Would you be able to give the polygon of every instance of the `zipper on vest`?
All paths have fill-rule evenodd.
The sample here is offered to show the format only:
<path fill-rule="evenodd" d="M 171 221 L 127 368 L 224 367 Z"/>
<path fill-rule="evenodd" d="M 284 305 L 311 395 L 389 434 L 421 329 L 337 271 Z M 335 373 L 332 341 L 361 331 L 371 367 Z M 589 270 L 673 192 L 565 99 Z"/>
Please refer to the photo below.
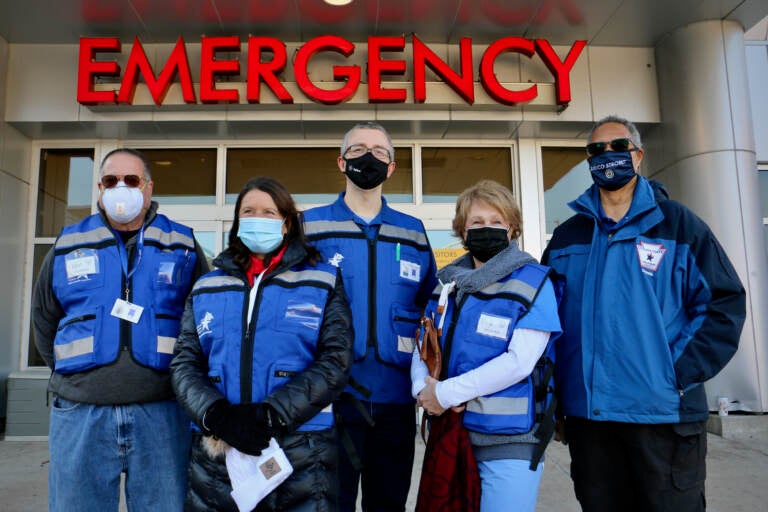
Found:
<path fill-rule="evenodd" d="M 459 303 L 455 303 L 451 322 L 447 332 L 443 349 L 442 365 L 440 379 L 445 379 L 448 375 L 449 365 L 451 354 L 453 337 L 456 324 L 462 307 L 470 295 L 465 293 L 464 295 Z M 443 315 L 447 314 L 447 308 Z"/>
<path fill-rule="evenodd" d="M 61 325 L 57 329 L 57 331 L 60 331 L 67 326 L 71 325 L 71 324 L 87 320 L 91 320 L 96 318 L 96 315 L 92 314 L 85 314 L 87 315 L 82 315 L 71 319 Z"/>
<path fill-rule="evenodd" d="M 244 294 L 243 303 L 243 323 L 242 330 L 245 334 L 241 347 L 240 362 L 240 403 L 247 403 L 251 401 L 252 389 L 252 380 L 251 375 L 253 368 L 253 348 L 254 344 L 251 331 L 250 320 L 248 317 L 249 292 Z M 254 314 L 257 312 L 258 296 L 254 308 Z"/>
<path fill-rule="evenodd" d="M 274 268 L 271 274 L 263 278 L 259 284 L 251 318 L 247 318 L 250 292 L 244 295 L 244 308 L 245 338 L 241 346 L 240 377 L 240 403 L 249 403 L 252 401 L 253 359 L 253 355 L 255 343 L 255 329 L 256 331 L 255 318 L 257 317 L 262 297 L 263 288 L 269 278 L 271 278 L 275 270 Z"/>
<path fill-rule="evenodd" d="M 376 243 L 378 235 L 378 229 L 373 239 L 367 239 L 368 251 L 368 260 L 369 264 L 368 271 L 368 334 L 367 347 L 374 347 L 377 345 L 376 326 L 377 322 L 376 307 L 376 261 Z"/>

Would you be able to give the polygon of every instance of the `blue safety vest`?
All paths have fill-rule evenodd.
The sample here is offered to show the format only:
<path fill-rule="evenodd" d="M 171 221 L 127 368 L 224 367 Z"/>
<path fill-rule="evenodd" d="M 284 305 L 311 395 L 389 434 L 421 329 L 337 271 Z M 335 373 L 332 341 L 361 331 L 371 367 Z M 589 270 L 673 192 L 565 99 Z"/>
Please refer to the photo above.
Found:
<path fill-rule="evenodd" d="M 191 289 L 197 258 L 192 230 L 159 214 L 138 233 L 133 261 L 129 264 L 125 247 L 120 237 L 104 223 L 99 215 L 92 215 L 78 223 L 64 228 L 54 245 L 53 290 L 65 313 L 59 324 L 54 341 L 55 372 L 64 374 L 80 372 L 115 362 L 121 347 L 130 348 L 133 357 L 139 364 L 160 370 L 168 369 L 178 334 L 186 297 Z M 122 299 L 144 309 L 124 310 L 131 320 L 122 320 L 113 314 L 117 299 Z"/>
<path fill-rule="evenodd" d="M 198 335 L 202 349 L 208 360 L 209 377 L 220 392 L 232 403 L 261 402 L 276 389 L 284 385 L 314 362 L 321 328 L 327 303 L 336 283 L 336 268 L 318 262 L 316 266 L 301 264 L 276 274 L 268 274 L 258 286 L 250 323 L 247 315 L 251 288 L 246 281 L 220 270 L 213 271 L 197 281 L 191 295 Z M 330 405 L 298 429 L 305 431 L 328 429 L 334 424 L 332 410 Z"/>
<path fill-rule="evenodd" d="M 325 261 L 340 267 L 352 313 L 355 336 L 354 353 L 356 362 L 366 357 L 369 347 L 375 347 L 377 360 L 402 368 L 409 367 L 415 343 L 415 334 L 421 315 L 417 297 L 423 282 L 433 279 L 432 255 L 422 223 L 417 219 L 391 209 L 384 202 L 381 215 L 382 222 L 373 238 L 367 238 L 366 234 L 341 206 L 343 199 L 341 195 L 335 203 L 304 212 L 304 229 L 308 238 L 321 252 Z"/>
<path fill-rule="evenodd" d="M 443 378 L 450 378 L 467 372 L 506 352 L 514 329 L 519 319 L 526 314 L 548 276 L 549 268 L 540 265 L 528 264 L 517 269 L 508 276 L 476 292 L 464 295 L 460 303 L 455 303 L 455 291 L 449 295 L 444 312 L 445 316 L 440 339 L 443 352 Z M 470 430 L 487 434 L 520 434 L 529 432 L 538 421 L 552 399 L 551 372 L 554 355 L 552 340 L 531 375 L 507 388 L 492 394 L 476 398 L 467 403 L 463 418 L 464 426 Z M 434 319 L 435 325 L 439 325 L 438 302 L 442 286 L 438 284 L 424 314 Z"/>

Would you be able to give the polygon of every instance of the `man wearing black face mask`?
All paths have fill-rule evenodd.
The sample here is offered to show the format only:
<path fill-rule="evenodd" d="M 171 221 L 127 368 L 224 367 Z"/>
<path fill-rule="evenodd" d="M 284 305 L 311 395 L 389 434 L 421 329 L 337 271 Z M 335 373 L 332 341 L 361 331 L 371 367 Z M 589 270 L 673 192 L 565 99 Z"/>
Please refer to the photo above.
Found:
<path fill-rule="evenodd" d="M 305 234 L 322 253 L 325 260 L 340 267 L 352 310 L 355 339 L 354 344 L 355 361 L 346 395 L 335 406 L 341 436 L 339 442 L 339 480 L 341 484 L 339 510 L 354 512 L 359 479 L 362 475 L 362 506 L 365 511 L 401 511 L 405 509 L 412 471 L 416 425 L 414 401 L 410 393 L 409 368 L 415 340 L 414 333 L 425 305 L 436 282 L 436 264 L 421 221 L 390 208 L 382 196 L 382 183 L 395 172 L 394 152 L 390 137 L 383 127 L 375 123 L 359 123 L 346 133 L 337 162 L 338 168 L 346 177 L 346 189 L 333 204 L 304 211 Z"/>
<path fill-rule="evenodd" d="M 569 444 L 575 493 L 585 511 L 631 510 L 688 512 L 705 510 L 705 473 L 707 402 L 703 384 L 719 372 L 736 352 L 745 314 L 745 291 L 734 269 L 709 227 L 685 206 L 669 199 L 663 186 L 636 173 L 644 154 L 640 137 L 633 123 L 612 115 L 597 122 L 590 133 L 587 148 L 589 168 L 595 184 L 570 205 L 577 214 L 556 229 L 541 261 L 566 278 L 565 294 L 560 307 L 563 335 L 557 340 L 556 383 L 561 412 L 565 420 L 561 439 Z"/>

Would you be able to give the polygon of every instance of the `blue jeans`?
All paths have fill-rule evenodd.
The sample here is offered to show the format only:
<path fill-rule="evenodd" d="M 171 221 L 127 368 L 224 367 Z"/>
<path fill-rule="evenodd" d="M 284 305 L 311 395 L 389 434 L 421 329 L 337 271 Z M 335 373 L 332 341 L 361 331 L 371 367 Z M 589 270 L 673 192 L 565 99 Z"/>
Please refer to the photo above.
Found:
<path fill-rule="evenodd" d="M 478 468 L 481 481 L 481 501 L 480 512 L 495 512 L 505 510 L 513 510 L 517 512 L 534 512 L 537 500 L 539 486 L 543 472 L 543 463 L 539 463 L 536 472 L 529 469 L 530 464 L 529 460 L 511 459 L 500 459 L 501 460 L 478 461 Z"/>
<path fill-rule="evenodd" d="M 124 471 L 126 503 L 129 511 L 183 511 L 187 484 L 187 469 L 191 437 L 188 417 L 175 401 L 168 401 L 123 405 L 95 405 L 75 402 L 56 397 L 51 408 L 49 439 L 50 460 L 49 481 L 49 510 L 53 512 L 109 512 L 118 510 L 120 491 L 120 476 Z"/>

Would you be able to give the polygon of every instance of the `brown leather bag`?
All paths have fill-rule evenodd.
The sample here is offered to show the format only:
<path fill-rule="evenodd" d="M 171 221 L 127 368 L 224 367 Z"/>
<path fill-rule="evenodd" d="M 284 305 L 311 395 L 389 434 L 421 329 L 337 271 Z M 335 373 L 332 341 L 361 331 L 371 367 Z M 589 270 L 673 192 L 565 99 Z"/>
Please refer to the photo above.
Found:
<path fill-rule="evenodd" d="M 417 330 L 417 339 L 421 333 L 419 344 L 420 359 L 425 362 L 431 377 L 438 379 L 442 368 L 442 359 L 441 348 L 439 342 L 439 332 L 435 327 L 433 321 L 424 315 L 421 320 L 421 328 Z"/>
<path fill-rule="evenodd" d="M 431 318 L 423 316 L 421 320 L 421 327 L 417 328 L 416 337 L 419 343 L 419 351 L 420 359 L 425 362 L 430 376 L 439 380 L 440 375 L 442 368 L 442 353 L 439 341 L 439 330 L 435 327 Z M 426 442 L 426 426 L 427 416 L 425 412 L 422 416 L 421 427 L 421 431 L 422 439 Z"/>

